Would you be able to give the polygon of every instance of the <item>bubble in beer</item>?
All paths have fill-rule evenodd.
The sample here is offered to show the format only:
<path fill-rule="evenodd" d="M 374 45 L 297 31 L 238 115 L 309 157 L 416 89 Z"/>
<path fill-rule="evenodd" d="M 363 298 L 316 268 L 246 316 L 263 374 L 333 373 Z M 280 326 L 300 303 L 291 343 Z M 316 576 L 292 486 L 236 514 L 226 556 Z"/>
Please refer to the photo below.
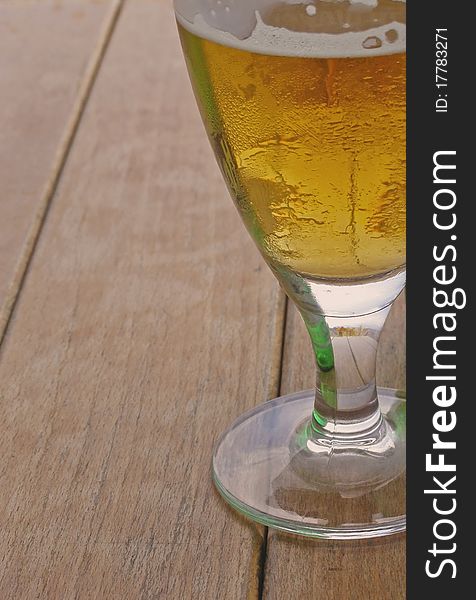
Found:
<path fill-rule="evenodd" d="M 376 36 L 369 36 L 363 41 L 362 46 L 366 49 L 372 49 L 379 48 L 383 45 L 381 39 Z"/>
<path fill-rule="evenodd" d="M 405 0 L 173 0 L 179 23 L 201 36 L 222 44 L 249 51 L 282 56 L 300 56 L 330 58 L 386 55 L 405 51 Z"/>
<path fill-rule="evenodd" d="M 261 251 L 275 266 L 316 277 L 361 278 L 386 272 L 405 263 L 405 34 L 404 11 L 398 10 L 399 1 L 380 0 L 377 9 L 347 0 L 220 0 L 182 0 L 195 6 L 197 12 L 177 13 L 183 46 L 212 146 L 236 204 Z M 390 43 L 388 31 L 398 31 L 398 40 Z M 373 27 L 373 17 L 379 16 L 379 27 Z M 217 12 L 212 21 L 211 10 Z"/>
<path fill-rule="evenodd" d="M 386 40 L 390 43 L 394 43 L 399 38 L 398 33 L 395 29 L 391 29 L 385 32 L 385 34 Z"/>

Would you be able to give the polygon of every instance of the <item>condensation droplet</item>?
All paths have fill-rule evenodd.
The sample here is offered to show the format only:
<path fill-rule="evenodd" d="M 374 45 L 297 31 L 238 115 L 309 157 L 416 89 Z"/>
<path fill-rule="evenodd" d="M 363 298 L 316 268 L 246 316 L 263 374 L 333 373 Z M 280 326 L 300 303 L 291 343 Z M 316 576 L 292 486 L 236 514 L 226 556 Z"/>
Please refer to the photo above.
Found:
<path fill-rule="evenodd" d="M 385 32 L 385 34 L 386 39 L 389 43 L 393 43 L 399 38 L 398 33 L 395 29 L 391 29 Z"/>
<path fill-rule="evenodd" d="M 310 4 L 306 6 L 306 12 L 308 16 L 315 16 L 317 12 L 317 10 L 315 6 L 311 4 Z"/>
<path fill-rule="evenodd" d="M 366 49 L 374 49 L 379 48 L 383 45 L 381 39 L 376 36 L 369 36 L 363 41 L 362 46 Z"/>

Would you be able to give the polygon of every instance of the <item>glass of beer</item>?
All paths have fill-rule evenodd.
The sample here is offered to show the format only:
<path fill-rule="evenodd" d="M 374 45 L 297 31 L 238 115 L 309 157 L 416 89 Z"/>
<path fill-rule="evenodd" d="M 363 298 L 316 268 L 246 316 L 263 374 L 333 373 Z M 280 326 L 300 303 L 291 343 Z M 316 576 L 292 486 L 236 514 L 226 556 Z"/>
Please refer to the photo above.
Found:
<path fill-rule="evenodd" d="M 194 92 L 211 145 L 231 195 L 251 237 L 289 298 L 295 303 L 307 327 L 315 358 L 317 377 L 315 389 L 276 398 L 242 415 L 218 440 L 213 457 L 213 478 L 220 493 L 236 510 L 265 525 L 309 536 L 340 539 L 381 536 L 405 529 L 405 394 L 376 386 L 375 369 L 379 335 L 392 304 L 405 284 L 406 77 L 405 70 L 406 4 L 401 0 L 175 0 L 175 9 L 181 41 Z"/>

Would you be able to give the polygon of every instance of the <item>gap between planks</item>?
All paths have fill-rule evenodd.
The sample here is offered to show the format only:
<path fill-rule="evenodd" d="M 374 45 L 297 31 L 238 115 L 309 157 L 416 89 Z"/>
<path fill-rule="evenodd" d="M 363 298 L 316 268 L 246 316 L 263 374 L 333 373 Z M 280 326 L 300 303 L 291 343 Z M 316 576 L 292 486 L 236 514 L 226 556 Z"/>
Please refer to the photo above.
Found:
<path fill-rule="evenodd" d="M 289 300 L 282 290 L 277 301 L 274 331 L 273 347 L 269 393 L 269 399 L 275 398 L 280 396 L 281 390 L 283 367 L 284 351 L 286 336 L 286 328 Z M 263 525 L 263 536 L 260 550 L 258 568 L 258 579 L 257 600 L 263 600 L 264 596 L 265 588 L 266 564 L 268 551 L 268 538 L 269 528 Z"/>
<path fill-rule="evenodd" d="M 25 284 L 28 271 L 45 223 L 49 209 L 55 207 L 52 205 L 59 183 L 64 179 L 63 172 L 69 168 L 69 155 L 75 147 L 75 139 L 87 104 L 102 64 L 103 59 L 107 51 L 122 9 L 126 0 L 115 2 L 106 20 L 93 55 L 88 62 L 88 67 L 82 81 L 76 101 L 56 155 L 54 166 L 44 192 L 41 196 L 41 205 L 36 212 L 35 225 L 31 227 L 18 264 L 15 277 L 10 289 L 8 310 L 0 314 L 5 320 L 0 321 L 0 341 L 3 340 L 20 294 Z M 269 376 L 266 392 L 267 399 L 279 395 L 284 338 L 284 331 L 286 324 L 286 299 L 282 293 L 277 296 L 274 306 L 270 340 L 270 359 L 267 365 Z M 258 581 L 264 572 L 263 563 L 266 553 L 266 541 L 262 540 L 257 562 Z M 249 598 L 257 598 L 256 578 L 248 582 Z"/>
<path fill-rule="evenodd" d="M 9 323 L 24 282 L 32 258 L 51 204 L 79 126 L 81 119 L 118 20 L 125 0 L 113 0 L 99 35 L 97 44 L 89 60 L 80 84 L 76 98 L 57 151 L 50 174 L 36 210 L 13 274 L 13 277 L 7 289 L 6 296 L 3 304 L 0 308 L 0 348 L 6 335 Z"/>

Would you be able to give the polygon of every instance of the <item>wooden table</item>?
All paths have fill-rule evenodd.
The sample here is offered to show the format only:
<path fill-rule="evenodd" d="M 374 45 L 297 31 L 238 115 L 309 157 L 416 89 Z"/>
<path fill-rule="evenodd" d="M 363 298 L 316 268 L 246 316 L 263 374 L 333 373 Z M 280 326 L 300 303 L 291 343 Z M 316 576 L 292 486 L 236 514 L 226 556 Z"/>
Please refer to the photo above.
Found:
<path fill-rule="evenodd" d="M 247 236 L 230 201 L 204 135 L 180 52 L 169 0 L 2 0 L 0 7 L 0 336 L 0 412 L 0 599 L 135 599 L 398 600 L 405 597 L 404 536 L 363 543 L 308 542 L 245 522 L 221 501 L 210 480 L 210 454 L 217 435 L 241 412 L 275 395 L 313 386 L 312 356 L 302 325 Z M 382 385 L 402 387 L 404 372 L 404 301 L 398 301 L 387 327 L 380 353 L 379 380 Z"/>

